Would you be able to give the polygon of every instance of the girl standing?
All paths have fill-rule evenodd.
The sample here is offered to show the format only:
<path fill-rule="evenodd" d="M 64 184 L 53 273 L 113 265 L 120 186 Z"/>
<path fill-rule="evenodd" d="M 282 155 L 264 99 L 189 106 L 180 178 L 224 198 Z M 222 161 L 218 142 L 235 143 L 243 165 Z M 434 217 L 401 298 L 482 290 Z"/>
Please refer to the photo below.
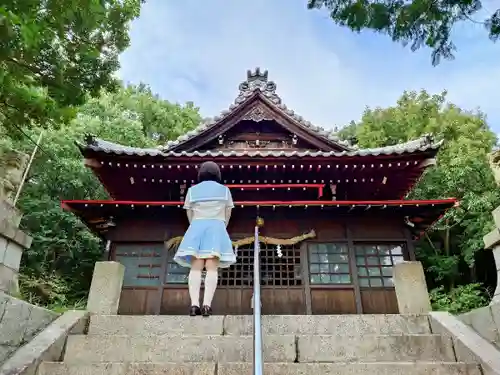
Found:
<path fill-rule="evenodd" d="M 236 262 L 236 257 L 226 228 L 229 222 L 232 210 L 234 206 L 230 190 L 225 186 L 221 184 L 221 174 L 218 164 L 209 161 L 200 165 L 198 176 L 198 183 L 188 189 L 184 205 L 190 224 L 173 259 L 180 265 L 190 268 L 188 284 L 191 306 L 189 312 L 190 316 L 202 315 L 206 318 L 212 314 L 211 303 L 217 287 L 218 277 L 218 268 L 224 268 L 228 267 Z M 206 271 L 203 304 L 200 309 L 200 294 L 202 271 L 204 267 Z"/>

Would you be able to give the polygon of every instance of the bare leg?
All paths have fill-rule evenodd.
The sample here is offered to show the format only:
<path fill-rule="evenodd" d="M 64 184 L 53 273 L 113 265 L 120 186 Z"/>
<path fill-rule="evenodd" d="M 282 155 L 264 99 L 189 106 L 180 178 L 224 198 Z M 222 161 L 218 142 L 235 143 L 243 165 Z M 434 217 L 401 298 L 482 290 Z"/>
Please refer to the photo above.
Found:
<path fill-rule="evenodd" d="M 212 259 L 207 259 L 205 262 L 205 266 L 206 272 L 204 293 L 203 310 L 202 312 L 205 317 L 211 314 L 211 304 L 217 287 L 218 277 L 218 267 L 219 261 L 216 257 Z"/>
<path fill-rule="evenodd" d="M 188 278 L 188 285 L 189 293 L 191 301 L 191 308 L 190 315 L 200 315 L 199 302 L 201 282 L 201 276 L 204 263 L 203 259 L 192 258 L 191 269 Z"/>

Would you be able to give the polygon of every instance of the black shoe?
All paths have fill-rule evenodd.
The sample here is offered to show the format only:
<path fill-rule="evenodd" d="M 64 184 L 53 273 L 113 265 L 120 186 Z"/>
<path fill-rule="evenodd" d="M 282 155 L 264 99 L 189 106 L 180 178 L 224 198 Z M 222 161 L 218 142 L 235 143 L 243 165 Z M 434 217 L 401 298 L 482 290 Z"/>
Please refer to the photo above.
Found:
<path fill-rule="evenodd" d="M 201 311 L 200 307 L 196 306 L 191 306 L 189 311 L 189 315 L 193 317 L 193 316 L 197 316 L 201 315 Z"/>
<path fill-rule="evenodd" d="M 204 305 L 201 310 L 201 313 L 203 317 L 208 317 L 212 315 L 212 310 L 210 306 Z"/>

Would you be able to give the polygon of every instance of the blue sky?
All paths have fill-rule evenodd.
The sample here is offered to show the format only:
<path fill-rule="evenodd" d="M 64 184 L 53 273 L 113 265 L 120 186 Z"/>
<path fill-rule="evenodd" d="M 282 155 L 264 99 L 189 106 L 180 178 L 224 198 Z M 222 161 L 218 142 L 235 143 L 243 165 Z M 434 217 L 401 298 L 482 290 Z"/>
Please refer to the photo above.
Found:
<path fill-rule="evenodd" d="M 432 67 L 429 50 L 420 50 L 415 53 L 384 36 L 367 32 L 356 34 L 331 22 L 326 11 L 306 10 L 306 0 L 196 0 L 148 0 L 143 6 L 141 17 L 132 23 L 131 30 L 131 46 L 122 54 L 120 76 L 125 81 L 131 83 L 145 82 L 163 98 L 173 102 L 193 101 L 200 109 L 203 116 L 210 117 L 227 108 L 237 95 L 239 83 L 246 78 L 246 71 L 258 66 L 269 71 L 269 78 L 277 83 L 277 91 L 287 106 L 317 125 L 329 128 L 359 119 L 365 107 L 388 106 L 394 104 L 403 91 L 425 89 L 433 94 L 447 89 L 449 101 L 471 110 L 479 108 L 487 114 L 489 125 L 500 134 L 500 109 L 498 92 L 500 85 L 500 43 L 490 42 L 482 25 L 469 22 L 456 28 L 454 41 L 458 48 L 453 61 L 442 61 L 438 67 Z M 500 0 L 489 0 L 483 5 L 487 12 L 500 7 Z"/>

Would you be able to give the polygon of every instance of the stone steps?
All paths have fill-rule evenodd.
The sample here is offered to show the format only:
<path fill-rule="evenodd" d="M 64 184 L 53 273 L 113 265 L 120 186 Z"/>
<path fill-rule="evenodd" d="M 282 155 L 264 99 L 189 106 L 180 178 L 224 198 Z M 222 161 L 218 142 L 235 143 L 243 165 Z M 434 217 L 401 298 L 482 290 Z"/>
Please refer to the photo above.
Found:
<path fill-rule="evenodd" d="M 294 315 L 262 316 L 262 330 L 264 334 L 289 335 L 287 334 L 318 335 L 332 334 L 339 335 L 362 335 L 419 334 L 426 334 L 431 333 L 427 315 L 386 315 L 379 314 L 375 315 L 360 315 L 306 316 Z M 89 327 L 89 335 L 95 334 L 120 335 L 181 334 L 228 335 L 252 335 L 252 316 L 213 316 L 207 319 L 178 316 L 99 316 L 92 316 Z"/>
<path fill-rule="evenodd" d="M 441 362 L 428 363 L 424 362 L 410 362 L 388 363 L 381 362 L 373 363 L 265 363 L 264 368 L 265 374 L 280 375 L 307 375 L 311 374 L 334 375 L 482 375 L 478 365 L 473 364 Z M 252 363 L 207 363 L 143 363 L 139 362 L 125 363 L 112 363 L 108 362 L 88 364 L 70 364 L 58 362 L 43 362 L 39 368 L 38 375 L 163 375 L 167 374 L 184 375 L 252 375 Z"/>
<path fill-rule="evenodd" d="M 437 335 L 427 334 L 423 335 L 366 335 L 362 336 L 328 335 L 264 335 L 263 352 L 265 362 L 350 362 L 439 361 L 454 362 L 455 358 L 452 342 L 450 338 Z M 121 362 L 252 362 L 253 340 L 251 336 L 194 335 L 159 335 L 141 336 L 119 335 L 95 335 L 73 335 L 68 338 L 64 361 L 68 363 Z"/>

